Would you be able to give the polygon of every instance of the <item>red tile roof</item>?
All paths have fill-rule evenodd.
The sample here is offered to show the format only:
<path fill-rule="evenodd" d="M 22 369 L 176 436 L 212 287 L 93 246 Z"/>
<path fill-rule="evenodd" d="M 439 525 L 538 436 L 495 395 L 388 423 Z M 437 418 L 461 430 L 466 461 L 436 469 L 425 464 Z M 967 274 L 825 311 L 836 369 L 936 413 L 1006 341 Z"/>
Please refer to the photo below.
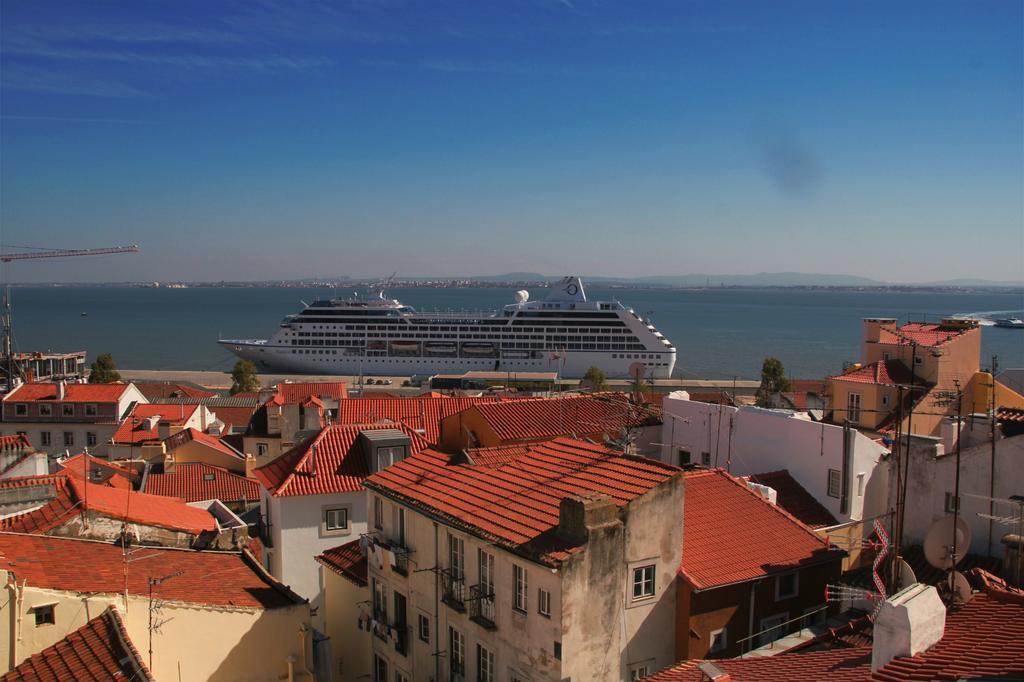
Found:
<path fill-rule="evenodd" d="M 111 607 L 53 645 L 31 656 L 1 677 L 2 682 L 64 682 L 68 680 L 79 682 L 109 682 L 113 680 L 128 680 L 144 682 L 154 680 L 139 652 L 129 638 L 126 626 L 115 606 Z"/>
<path fill-rule="evenodd" d="M 871 646 L 847 646 L 823 651 L 782 653 L 776 656 L 718 660 L 710 662 L 735 682 L 807 680 L 873 680 L 883 682 L 898 682 L 914 680 L 954 680 L 975 678 L 996 679 L 1019 679 L 1024 676 L 1024 596 L 1017 590 L 1008 589 L 990 580 L 968 603 L 948 609 L 944 635 L 937 644 L 916 656 L 897 658 L 875 672 L 871 672 Z M 696 682 L 704 679 L 698 667 L 702 661 L 689 661 L 644 679 L 653 682 Z"/>
<path fill-rule="evenodd" d="M 410 437 L 412 454 L 419 452 L 428 445 L 420 435 L 403 424 L 370 424 L 366 425 L 327 426 L 315 436 L 298 445 L 271 462 L 254 470 L 253 475 L 273 496 L 288 496 L 311 495 L 358 491 L 362 489 L 362 482 L 370 473 L 365 458 L 357 446 L 360 432 L 369 430 L 398 429 Z"/>
<path fill-rule="evenodd" d="M 834 380 L 877 385 L 892 385 L 904 384 L 908 385 L 914 382 L 914 376 L 904 364 L 897 360 L 884 360 L 869 364 L 845 373 L 830 378 Z"/>
<path fill-rule="evenodd" d="M 199 462 L 194 463 L 177 463 L 169 473 L 150 474 L 146 480 L 145 492 L 150 494 L 176 497 L 188 502 L 216 499 L 226 502 L 247 501 L 252 502 L 260 500 L 260 486 L 256 480 L 239 475 L 221 467 Z"/>
<path fill-rule="evenodd" d="M 577 396 L 539 400 L 518 400 L 478 405 L 473 408 L 482 416 L 502 441 L 517 441 L 545 439 L 563 435 L 580 437 L 617 431 L 624 426 L 661 423 L 655 408 L 631 405 L 624 396 L 608 395 L 604 396 Z"/>
<path fill-rule="evenodd" d="M 518 458 L 528 454 L 531 450 L 531 444 L 518 444 L 514 445 L 499 446 L 486 448 L 472 448 L 465 450 L 474 464 L 481 466 L 500 466 L 511 462 Z"/>
<path fill-rule="evenodd" d="M 951 327 L 933 323 L 908 323 L 897 328 L 889 327 L 882 327 L 880 331 L 879 342 L 888 344 L 907 345 L 914 342 L 922 346 L 933 347 L 939 346 L 977 327 Z"/>
<path fill-rule="evenodd" d="M 551 441 L 534 444 L 527 453 L 500 466 L 481 466 L 453 463 L 448 455 L 428 450 L 376 473 L 365 481 L 366 487 L 509 549 L 525 554 L 550 565 L 557 565 L 577 549 L 555 533 L 559 517 L 559 504 L 563 498 L 597 493 L 607 495 L 620 507 L 680 474 L 678 468 L 645 458 L 621 455 L 601 446 L 566 438 L 558 438 Z"/>
<path fill-rule="evenodd" d="M 748 478 L 753 482 L 773 488 L 777 493 L 777 504 L 787 512 L 811 528 L 818 528 L 836 525 L 839 521 L 789 474 L 788 470 L 782 470 L 752 475 Z"/>
<path fill-rule="evenodd" d="M 0 450 L 4 451 L 13 450 L 26 450 L 30 451 L 33 449 L 26 435 L 22 434 L 16 434 L 12 435 L 0 435 Z"/>
<path fill-rule="evenodd" d="M 206 390 L 189 385 L 171 382 L 133 382 L 136 387 L 145 395 L 148 400 L 155 400 L 161 398 L 176 398 L 180 397 L 197 398 L 213 397 L 219 395 L 215 392 Z"/>
<path fill-rule="evenodd" d="M 240 428 L 246 428 L 259 406 L 224 406 L 208 405 L 207 407 L 213 412 L 218 420 L 231 427 Z"/>
<path fill-rule="evenodd" d="M 816 563 L 841 560 L 842 552 L 829 548 L 825 540 L 784 510 L 767 502 L 738 479 L 720 469 L 687 472 L 685 480 L 684 529 L 683 559 L 679 574 L 697 590 L 710 589 L 762 577 Z"/>
<path fill-rule="evenodd" d="M 0 520 L 0 530 L 36 534 L 44 534 L 62 525 L 75 515 L 83 511 L 90 511 L 103 516 L 134 523 L 197 534 L 218 529 L 215 519 L 209 511 L 189 506 L 177 499 L 89 483 L 77 476 L 61 475 L 19 478 L 0 481 L 0 488 L 31 485 L 51 484 L 55 486 L 57 495 L 39 508 Z"/>
<path fill-rule="evenodd" d="M 361 552 L 358 539 L 327 550 L 322 554 L 314 558 L 327 568 L 351 581 L 361 587 L 366 587 L 368 583 L 367 577 L 368 573 L 366 556 Z"/>
<path fill-rule="evenodd" d="M 136 444 L 155 441 L 159 440 L 159 424 L 180 426 L 188 422 L 199 408 L 199 404 L 137 404 L 132 412 L 120 425 L 111 438 L 114 444 Z M 160 418 L 149 429 L 148 425 L 149 420 L 156 417 Z"/>
<path fill-rule="evenodd" d="M 318 382 L 284 383 L 277 384 L 275 396 L 271 399 L 278 404 L 297 404 L 311 397 L 328 399 L 336 401 L 348 398 L 346 382 L 339 381 L 337 382 Z"/>
<path fill-rule="evenodd" d="M 132 482 L 138 479 L 139 475 L 136 470 L 113 463 L 109 461 L 81 453 L 72 457 L 58 461 L 61 471 L 65 471 L 79 478 L 85 478 L 87 473 L 90 481 L 94 483 L 103 483 L 112 487 L 131 488 Z"/>
<path fill-rule="evenodd" d="M 341 402 L 336 419 L 338 424 L 370 424 L 385 421 L 408 424 L 412 428 L 422 430 L 427 441 L 432 444 L 438 443 L 440 434 L 440 423 L 442 419 L 474 405 L 498 402 L 501 398 L 492 396 L 470 397 L 436 397 L 431 394 L 409 398 L 374 398 L 370 397 L 352 398 Z"/>
<path fill-rule="evenodd" d="M 188 550 L 157 547 L 135 547 L 129 567 L 127 586 L 129 594 L 149 596 L 149 579 L 180 573 L 154 587 L 154 596 L 161 600 L 210 605 L 267 608 L 285 607 L 302 601 L 272 578 L 254 561 L 244 553 Z M 121 547 L 103 542 L 48 536 L 0 533 L 0 568 L 12 572 L 17 581 L 27 580 L 28 584 L 39 588 L 89 594 L 123 594 L 125 590 L 124 555 Z"/>
<path fill-rule="evenodd" d="M 187 428 L 163 440 L 169 454 L 179 447 L 193 441 L 211 448 L 226 455 L 236 458 L 244 460 L 245 456 L 218 438 L 204 433 L 194 428 Z"/>
<path fill-rule="evenodd" d="M 66 384 L 65 396 L 61 402 L 117 402 L 128 388 L 130 384 L 115 383 L 113 384 Z M 3 398 L 5 402 L 56 401 L 58 385 L 54 383 L 25 383 Z"/>

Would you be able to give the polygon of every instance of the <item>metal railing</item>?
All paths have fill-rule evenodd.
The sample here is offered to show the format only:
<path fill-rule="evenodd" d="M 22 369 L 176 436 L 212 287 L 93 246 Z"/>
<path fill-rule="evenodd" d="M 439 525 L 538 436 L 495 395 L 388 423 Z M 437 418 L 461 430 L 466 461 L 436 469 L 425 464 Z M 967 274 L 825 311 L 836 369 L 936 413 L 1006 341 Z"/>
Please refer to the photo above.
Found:
<path fill-rule="evenodd" d="M 460 612 L 465 612 L 465 589 L 464 576 L 460 573 L 456 573 L 448 569 L 441 570 L 442 586 L 442 600 L 452 608 Z"/>
<path fill-rule="evenodd" d="M 469 606 L 470 619 L 476 622 L 487 629 L 496 629 L 495 612 L 495 600 L 492 586 L 480 585 L 470 586 Z"/>

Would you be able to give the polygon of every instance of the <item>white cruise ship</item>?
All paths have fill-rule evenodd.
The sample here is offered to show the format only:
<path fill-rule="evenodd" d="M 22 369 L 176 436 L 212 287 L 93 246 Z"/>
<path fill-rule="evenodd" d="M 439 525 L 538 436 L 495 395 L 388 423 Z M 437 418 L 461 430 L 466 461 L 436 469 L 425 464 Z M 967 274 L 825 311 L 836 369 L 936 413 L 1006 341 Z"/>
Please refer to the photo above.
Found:
<path fill-rule="evenodd" d="M 531 301 L 527 291 L 516 292 L 516 301 L 495 313 L 457 312 L 420 312 L 380 293 L 377 299 L 318 300 L 297 314 L 286 316 L 275 335 L 265 340 L 219 340 L 222 345 L 241 358 L 253 361 L 262 372 L 353 375 L 362 374 L 397 375 L 456 373 L 472 370 L 512 372 L 554 371 L 567 378 L 582 377 L 592 365 L 601 369 L 611 378 L 628 378 L 634 362 L 646 366 L 646 378 L 671 378 L 677 350 L 656 328 L 617 301 L 587 301 L 581 279 L 570 275 L 551 287 L 545 299 Z"/>

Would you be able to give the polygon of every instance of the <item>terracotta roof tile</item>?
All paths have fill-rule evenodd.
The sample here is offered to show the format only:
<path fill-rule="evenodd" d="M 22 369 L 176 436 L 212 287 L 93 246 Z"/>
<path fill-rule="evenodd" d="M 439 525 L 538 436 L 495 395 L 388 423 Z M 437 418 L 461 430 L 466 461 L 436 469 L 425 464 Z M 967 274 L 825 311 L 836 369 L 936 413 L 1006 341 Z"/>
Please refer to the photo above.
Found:
<path fill-rule="evenodd" d="M 224 468 L 201 462 L 175 464 L 171 472 L 154 474 L 147 476 L 145 492 L 150 494 L 176 497 L 188 502 L 216 499 L 226 502 L 247 501 L 252 502 L 260 500 L 260 487 L 257 480 L 239 475 Z"/>
<path fill-rule="evenodd" d="M 65 396 L 61 402 L 117 402 L 128 388 L 130 384 L 116 383 L 112 384 L 65 384 Z M 5 402 L 57 401 L 58 384 L 53 383 L 25 383 L 3 398 Z"/>
<path fill-rule="evenodd" d="M 684 535 L 683 557 L 680 573 L 696 590 L 704 590 L 749 580 L 815 563 L 841 559 L 841 551 L 830 549 L 823 538 L 782 509 L 767 502 L 738 479 L 718 469 L 688 472 L 685 476 Z"/>
<path fill-rule="evenodd" d="M 163 440 L 169 453 L 189 442 L 193 441 L 207 446 L 228 456 L 244 460 L 245 456 L 227 444 L 221 439 L 204 433 L 194 428 L 187 428 Z"/>
<path fill-rule="evenodd" d="M 337 401 L 347 399 L 348 395 L 346 382 L 339 381 L 337 382 L 318 382 L 284 383 L 277 384 L 275 396 L 271 399 L 279 404 L 296 404 L 312 397 L 319 399 L 324 398 Z"/>
<path fill-rule="evenodd" d="M 900 682 L 913 680 L 1014 679 L 1024 678 L 1024 598 L 1015 590 L 1009 590 L 991 581 L 968 602 L 948 610 L 944 635 L 937 644 L 916 656 L 896 658 L 875 673 L 871 672 L 871 646 L 850 646 L 843 640 L 836 648 L 809 652 L 793 651 L 773 656 L 717 660 L 710 662 L 736 682 L 758 681 L 819 680 Z M 705 679 L 699 668 L 701 661 L 688 661 L 645 678 L 651 682 L 697 682 Z"/>
<path fill-rule="evenodd" d="M 555 566 L 577 549 L 555 534 L 559 516 L 559 504 L 564 497 L 597 493 L 608 495 L 620 507 L 681 473 L 678 468 L 645 458 L 621 455 L 601 446 L 566 438 L 535 444 L 523 455 L 499 466 L 481 466 L 453 463 L 448 455 L 428 449 L 376 473 L 365 481 L 365 486 L 425 512 L 442 517 L 450 523 L 507 548 Z"/>
<path fill-rule="evenodd" d="M 15 434 L 11 435 L 0 435 L 0 450 L 4 451 L 13 450 L 26 450 L 30 451 L 33 449 L 26 435 L 22 434 Z"/>
<path fill-rule="evenodd" d="M 788 470 L 777 471 L 751 475 L 749 479 L 753 482 L 773 488 L 777 493 L 777 504 L 787 512 L 811 528 L 818 528 L 836 525 L 839 521 L 789 474 Z"/>
<path fill-rule="evenodd" d="M 316 436 L 301 443 L 271 462 L 254 470 L 252 475 L 275 496 L 287 496 L 310 495 L 358 491 L 362 489 L 362 482 L 370 473 L 363 454 L 357 447 L 359 434 L 365 430 L 398 429 L 410 438 L 412 454 L 416 454 L 428 445 L 417 432 L 402 424 L 368 424 L 364 425 L 336 425 L 325 427 Z"/>
<path fill-rule="evenodd" d="M 580 437 L 617 431 L 625 426 L 660 423 L 660 419 L 655 408 L 631 405 L 624 395 L 610 395 L 598 396 L 577 396 L 537 400 L 514 400 L 491 404 L 481 404 L 474 407 L 502 441 L 536 440 L 570 435 Z"/>
<path fill-rule="evenodd" d="M 206 510 L 188 506 L 182 500 L 89 483 L 77 476 L 61 475 L 33 477 L 0 481 L 0 488 L 16 485 L 23 487 L 36 478 L 35 485 L 54 485 L 56 496 L 39 508 L 0 520 L 0 530 L 36 534 L 43 534 L 66 523 L 73 515 L 85 510 L 116 519 L 127 519 L 129 522 L 197 534 L 216 531 L 218 527 L 215 518 Z"/>
<path fill-rule="evenodd" d="M 361 552 L 358 539 L 330 549 L 317 556 L 316 560 L 329 569 L 353 582 L 360 587 L 366 587 L 368 583 L 367 577 L 368 573 L 366 556 Z"/>
<path fill-rule="evenodd" d="M 81 453 L 72 457 L 58 461 L 62 472 L 66 472 L 79 478 L 86 478 L 86 473 L 91 483 L 103 483 L 112 487 L 131 488 L 133 482 L 139 478 L 139 474 L 136 470 L 116 464 L 107 460 Z"/>
<path fill-rule="evenodd" d="M 880 343 L 903 345 L 914 343 L 922 346 L 931 347 L 940 346 L 974 328 L 951 327 L 933 323 L 908 323 L 898 327 L 881 327 L 879 338 Z"/>
<path fill-rule="evenodd" d="M 129 638 L 125 623 L 116 608 L 112 606 L 101 614 L 53 645 L 34 654 L 1 677 L 2 682 L 64 682 L 71 679 L 77 682 L 109 682 L 113 680 L 127 680 L 146 682 L 153 679 L 139 652 Z"/>
<path fill-rule="evenodd" d="M 153 547 L 136 547 L 134 551 L 127 587 L 129 594 L 148 596 L 149 578 L 181 573 L 154 588 L 154 596 L 158 599 L 198 604 L 263 608 L 285 607 L 302 601 L 271 577 L 244 553 L 188 550 Z M 125 591 L 123 548 L 108 543 L 58 537 L 0 533 L 0 568 L 11 571 L 19 582 L 26 579 L 34 587 L 89 594 L 119 594 Z"/>
<path fill-rule="evenodd" d="M 892 386 L 900 384 L 908 385 L 914 383 L 914 377 L 910 370 L 901 362 L 897 360 L 884 360 L 866 365 L 845 373 L 830 378 L 836 381 L 843 381 L 879 385 L 888 385 Z M 916 383 L 921 383 L 919 378 Z"/>
<path fill-rule="evenodd" d="M 136 444 L 159 440 L 159 424 L 179 426 L 188 422 L 199 408 L 199 404 L 137 404 L 131 413 L 120 425 L 111 438 L 114 444 Z M 154 418 L 158 418 L 149 428 L 150 420 Z"/>
<path fill-rule="evenodd" d="M 337 424 L 371 424 L 383 421 L 408 424 L 413 428 L 422 429 L 424 438 L 431 444 L 436 444 L 439 440 L 441 420 L 474 405 L 499 402 L 502 398 L 490 396 L 472 397 L 438 397 L 428 394 L 409 398 L 374 398 L 370 397 L 352 398 L 341 402 L 336 419 Z"/>

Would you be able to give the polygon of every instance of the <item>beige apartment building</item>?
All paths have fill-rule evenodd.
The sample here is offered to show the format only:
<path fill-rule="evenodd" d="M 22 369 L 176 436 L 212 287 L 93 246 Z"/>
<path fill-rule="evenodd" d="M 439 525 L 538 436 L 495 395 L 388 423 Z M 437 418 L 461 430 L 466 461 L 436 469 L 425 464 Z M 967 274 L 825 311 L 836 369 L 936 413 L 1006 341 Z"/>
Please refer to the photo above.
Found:
<path fill-rule="evenodd" d="M 652 460 L 619 454 L 598 445 L 560 437 L 552 441 L 491 451 L 484 464 L 427 449 L 367 478 L 371 519 L 366 540 L 370 600 L 358 620 L 373 636 L 372 680 L 394 682 L 417 680 L 537 682 L 543 680 L 638 680 L 674 661 L 676 578 L 682 547 L 683 478 L 680 469 Z"/>

